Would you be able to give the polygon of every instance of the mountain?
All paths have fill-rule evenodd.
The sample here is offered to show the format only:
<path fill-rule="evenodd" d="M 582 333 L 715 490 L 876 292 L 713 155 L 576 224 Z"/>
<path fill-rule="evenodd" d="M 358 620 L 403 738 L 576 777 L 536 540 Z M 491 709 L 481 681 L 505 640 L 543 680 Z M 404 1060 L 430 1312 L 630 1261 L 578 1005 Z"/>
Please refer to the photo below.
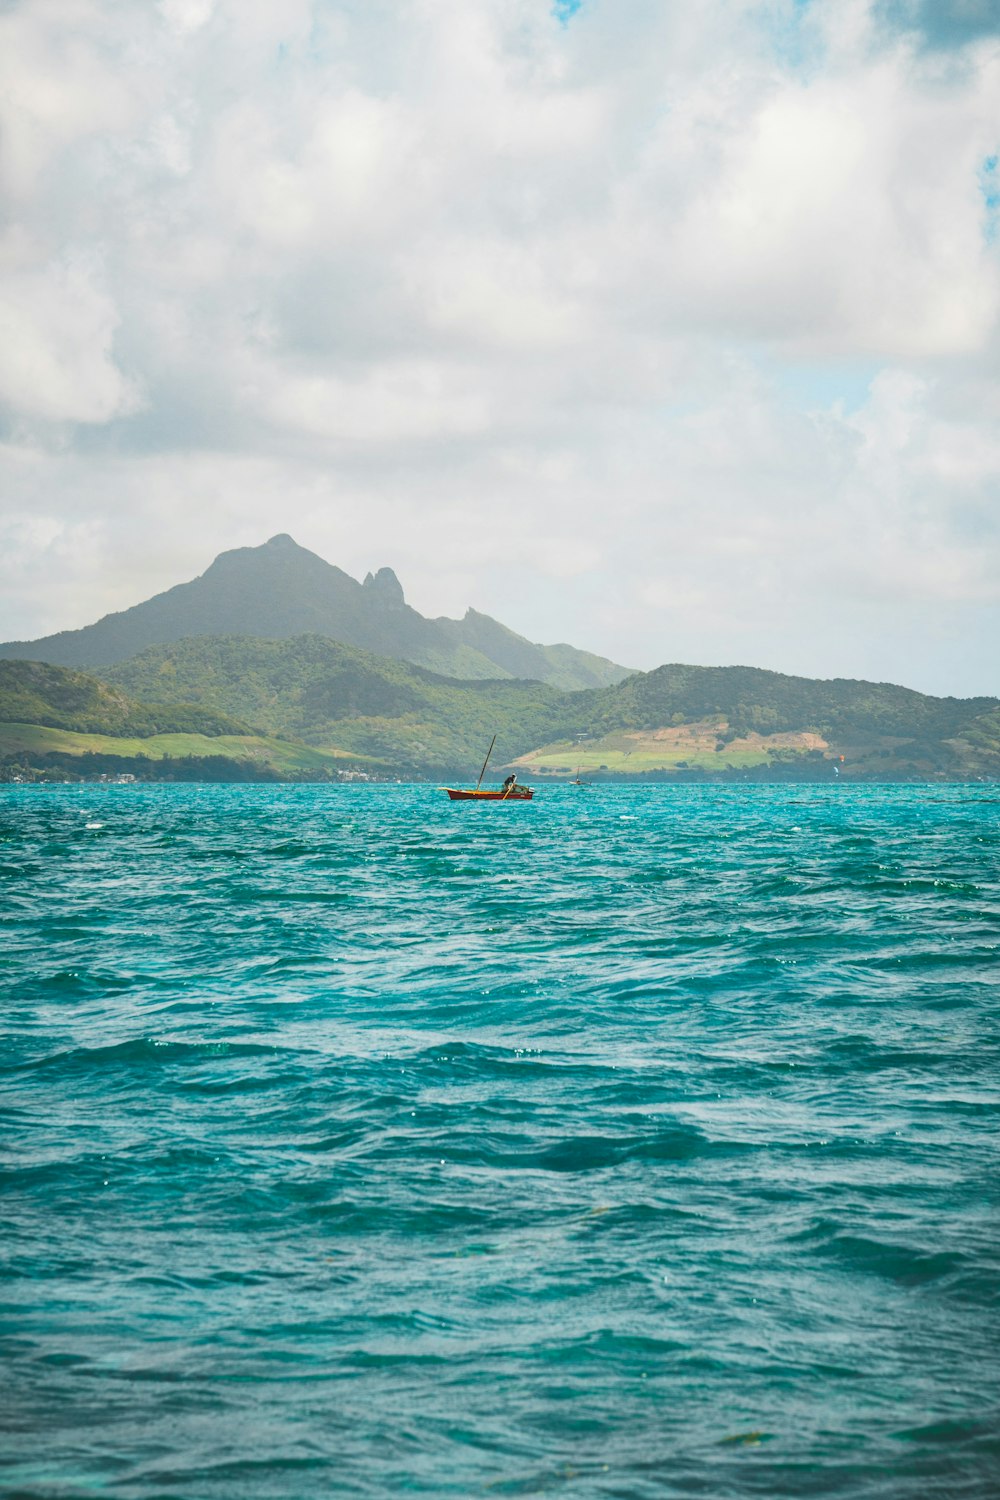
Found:
<path fill-rule="evenodd" d="M 841 679 L 821 681 L 745 667 L 715 668 L 669 665 L 603 689 L 567 693 L 536 681 L 457 681 L 316 636 L 279 641 L 203 637 L 156 647 L 104 671 L 109 682 L 142 699 L 191 701 L 245 717 L 258 731 L 370 757 L 409 774 L 440 775 L 474 768 L 496 731 L 495 765 L 516 763 L 536 774 L 573 774 L 578 766 L 606 774 L 810 776 L 841 774 L 847 779 L 892 780 L 938 777 L 953 779 L 1000 775 L 1000 703 L 996 698 L 938 699 L 892 685 Z"/>
<path fill-rule="evenodd" d="M 0 644 L 0 658 L 40 660 L 68 667 L 101 668 L 123 661 L 147 648 L 195 636 L 243 636 L 280 640 L 313 633 L 391 658 L 411 662 L 443 675 L 464 679 L 531 678 L 569 690 L 608 685 L 627 677 L 628 669 L 567 645 L 536 645 L 487 616 L 470 609 L 463 620 L 425 618 L 406 603 L 401 585 L 391 569 L 383 568 L 359 582 L 282 534 L 261 546 L 224 551 L 199 578 L 177 586 L 127 610 L 105 616 L 95 624 L 32 641 Z"/>

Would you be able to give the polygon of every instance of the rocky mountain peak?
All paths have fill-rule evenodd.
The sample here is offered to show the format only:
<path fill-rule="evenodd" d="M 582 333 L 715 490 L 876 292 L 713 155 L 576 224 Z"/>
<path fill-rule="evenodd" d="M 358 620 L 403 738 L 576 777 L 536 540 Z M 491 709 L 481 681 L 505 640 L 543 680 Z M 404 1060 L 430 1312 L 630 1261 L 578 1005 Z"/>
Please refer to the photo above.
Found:
<path fill-rule="evenodd" d="M 368 572 L 363 581 L 363 587 L 370 591 L 386 605 L 390 607 L 402 607 L 405 601 L 402 587 L 393 570 L 388 567 L 382 567 L 374 574 Z"/>

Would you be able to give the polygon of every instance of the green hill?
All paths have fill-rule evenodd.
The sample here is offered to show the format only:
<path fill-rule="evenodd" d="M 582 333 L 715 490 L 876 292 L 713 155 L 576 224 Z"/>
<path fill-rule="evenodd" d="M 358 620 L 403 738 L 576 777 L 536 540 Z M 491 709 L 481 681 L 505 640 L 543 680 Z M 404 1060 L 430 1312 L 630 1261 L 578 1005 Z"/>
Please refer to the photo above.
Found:
<path fill-rule="evenodd" d="M 0 644 L 0 657 L 46 661 L 68 667 L 101 668 L 127 660 L 142 650 L 194 636 L 236 636 L 280 640 L 313 633 L 393 659 L 411 662 L 443 675 L 461 679 L 535 678 L 569 690 L 616 683 L 627 675 L 627 668 L 567 645 L 535 645 L 489 617 L 470 610 L 462 620 L 426 619 L 406 603 L 401 585 L 391 569 L 383 568 L 360 583 L 282 534 L 261 546 L 226 551 L 199 577 L 88 626 L 28 642 Z"/>
<path fill-rule="evenodd" d="M 844 760 L 842 775 L 887 780 L 932 776 L 955 778 L 1000 776 L 1000 706 L 995 698 L 935 698 L 898 686 L 847 679 L 815 680 L 746 667 L 710 668 L 673 664 L 631 677 L 615 687 L 573 696 L 575 727 L 570 736 L 556 736 L 518 758 L 521 765 L 549 773 L 580 768 L 624 774 L 647 774 L 654 770 L 700 774 L 743 773 L 751 769 L 787 774 L 809 769 L 809 762 Z"/>
<path fill-rule="evenodd" d="M 0 778 L 132 772 L 157 779 L 264 780 L 286 776 L 312 778 L 337 775 L 346 767 L 386 769 L 331 746 L 321 750 L 276 737 L 255 735 L 243 721 L 210 705 L 196 705 L 180 701 L 162 704 L 140 703 L 119 688 L 89 675 L 44 663 L 0 660 Z"/>
<path fill-rule="evenodd" d="M 372 756 L 407 773 L 436 775 L 473 769 L 496 731 L 496 765 L 517 762 L 541 774 L 571 774 L 578 765 L 612 774 L 816 774 L 843 754 L 845 776 L 885 779 L 1000 774 L 1000 707 L 996 699 L 938 699 L 889 684 L 799 678 L 752 668 L 663 667 L 609 688 L 568 693 L 536 682 L 455 680 L 313 636 L 286 641 L 198 638 L 152 649 L 107 671 L 109 681 L 137 696 L 164 701 L 174 697 L 244 714 L 260 731 Z"/>
<path fill-rule="evenodd" d="M 806 728 L 847 737 L 854 734 L 940 740 L 954 734 L 976 717 L 998 707 L 997 698 L 937 698 L 895 685 L 846 679 L 821 680 L 797 677 L 750 667 L 707 668 L 670 663 L 644 674 L 635 674 L 616 687 L 589 695 L 588 727 L 592 733 L 612 728 L 650 728 L 670 724 L 676 714 L 693 721 L 720 714 L 728 720 L 733 737 L 752 731 L 765 734 Z"/>
<path fill-rule="evenodd" d="M 578 767 L 598 776 L 813 778 L 896 780 L 1000 776 L 1000 704 L 995 698 L 937 699 L 889 684 L 796 678 L 757 669 L 666 666 L 606 689 L 565 692 L 536 681 L 457 680 L 313 635 L 274 641 L 243 637 L 201 637 L 155 647 L 106 670 L 106 681 L 42 663 L 0 661 L 0 759 L 61 756 L 226 757 L 243 778 L 252 765 L 256 775 L 330 776 L 348 764 L 386 775 L 469 778 L 495 732 L 494 768 L 516 764 L 533 777 L 574 775 Z"/>
<path fill-rule="evenodd" d="M 212 705 L 172 701 L 169 705 L 136 702 L 119 689 L 90 675 L 41 662 L 0 660 L 0 722 L 29 724 L 116 736 L 146 737 L 163 733 L 183 733 L 203 736 L 238 735 L 250 732 L 244 722 Z"/>
<path fill-rule="evenodd" d="M 395 765 L 405 771 L 435 774 L 475 766 L 495 732 L 499 764 L 566 723 L 564 706 L 575 698 L 538 682 L 473 680 L 463 682 L 313 635 L 286 641 L 268 641 L 243 637 L 200 637 L 154 648 L 104 671 L 108 681 L 136 696 L 189 701 L 241 712 L 261 733 L 288 736 L 315 746 L 332 745 Z"/>

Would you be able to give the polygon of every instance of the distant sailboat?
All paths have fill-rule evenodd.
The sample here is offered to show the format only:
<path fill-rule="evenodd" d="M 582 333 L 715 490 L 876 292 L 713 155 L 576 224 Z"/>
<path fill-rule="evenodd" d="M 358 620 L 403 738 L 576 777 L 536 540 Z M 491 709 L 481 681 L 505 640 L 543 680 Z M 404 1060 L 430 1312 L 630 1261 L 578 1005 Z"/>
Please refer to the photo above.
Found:
<path fill-rule="evenodd" d="M 451 800 L 521 801 L 533 799 L 533 789 L 518 784 L 514 775 L 509 776 L 500 789 L 481 789 L 482 781 L 495 744 L 496 735 L 494 735 L 482 767 L 475 789 L 458 789 L 447 787 L 441 789 L 446 791 Z"/>

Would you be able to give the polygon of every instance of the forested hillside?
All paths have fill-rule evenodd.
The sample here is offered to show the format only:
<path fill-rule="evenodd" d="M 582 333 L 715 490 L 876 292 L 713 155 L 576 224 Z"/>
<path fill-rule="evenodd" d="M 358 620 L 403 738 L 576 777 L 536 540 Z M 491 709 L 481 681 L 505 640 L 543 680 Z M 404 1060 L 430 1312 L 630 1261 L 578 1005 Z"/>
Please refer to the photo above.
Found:
<path fill-rule="evenodd" d="M 937 699 L 892 685 L 845 680 L 818 681 L 749 668 L 662 667 L 609 688 L 567 693 L 533 682 L 461 682 L 309 635 L 290 641 L 198 638 L 151 650 L 106 672 L 109 679 L 140 698 L 173 697 L 243 713 L 262 732 L 292 736 L 314 745 L 336 745 L 406 769 L 432 775 L 463 766 L 472 767 L 495 732 L 497 764 L 520 760 L 540 770 L 573 770 L 574 760 L 597 771 L 673 770 L 725 775 L 752 765 L 790 774 L 808 762 L 845 758 L 845 776 L 900 778 L 991 774 L 1000 769 L 997 699 Z M 662 732 L 698 724 L 704 745 L 696 756 L 676 748 Z M 646 733 L 643 754 L 633 756 L 632 735 Z M 558 753 L 532 755 L 555 744 Z"/>
<path fill-rule="evenodd" d="M 105 670 L 105 680 L 41 663 L 0 661 L 0 752 L 138 754 L 144 741 L 152 754 L 205 755 L 204 737 L 226 738 L 225 754 L 271 766 L 277 774 L 326 774 L 347 762 L 383 775 L 470 777 L 496 733 L 495 769 L 516 762 L 528 775 L 572 775 L 580 766 L 597 775 L 808 777 L 836 775 L 861 780 L 957 779 L 1000 776 L 1000 704 L 994 699 L 937 699 L 889 684 L 796 678 L 751 668 L 666 666 L 609 688 L 568 693 L 535 681 L 461 681 L 312 635 L 274 642 L 245 637 L 199 637 L 155 647 Z M 83 739 L 52 741 L 59 734 L 117 737 L 119 745 Z"/>
<path fill-rule="evenodd" d="M 672 664 L 632 676 L 617 686 L 588 695 L 587 731 L 596 734 L 610 729 L 647 728 L 669 725 L 678 714 L 684 720 L 698 720 L 721 714 L 728 722 L 730 735 L 811 729 L 837 736 L 882 735 L 938 740 L 954 735 L 979 715 L 997 707 L 997 698 L 935 698 L 896 685 L 847 679 L 820 680 L 792 676 L 750 667 L 711 668 Z"/>
<path fill-rule="evenodd" d="M 572 722 L 576 697 L 537 682 L 457 680 L 312 635 L 286 641 L 201 637 L 149 650 L 104 672 L 108 680 L 138 697 L 176 698 L 241 712 L 262 733 L 287 735 L 314 745 L 333 744 L 408 769 L 460 768 L 474 763 L 497 733 L 496 757 L 500 763 Z"/>
<path fill-rule="evenodd" d="M 118 687 L 111 686 L 93 676 L 41 662 L 0 660 L 0 723 L 30 724 L 116 736 L 145 737 L 163 733 L 188 733 L 209 736 L 246 734 L 248 730 L 244 722 L 209 703 L 197 704 L 175 701 L 165 704 L 136 702 Z"/>

